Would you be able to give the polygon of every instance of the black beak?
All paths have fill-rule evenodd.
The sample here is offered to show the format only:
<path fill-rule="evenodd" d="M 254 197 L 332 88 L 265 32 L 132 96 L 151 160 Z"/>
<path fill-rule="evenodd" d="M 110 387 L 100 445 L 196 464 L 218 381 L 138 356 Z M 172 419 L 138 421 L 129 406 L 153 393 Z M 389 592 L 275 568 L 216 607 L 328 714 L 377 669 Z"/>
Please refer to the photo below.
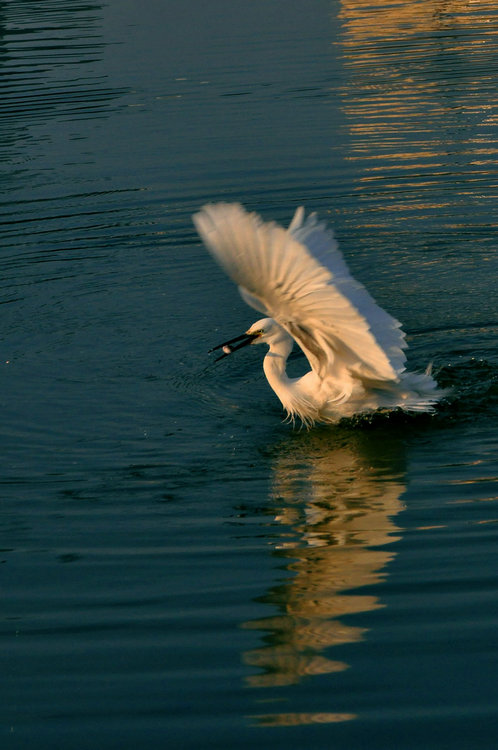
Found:
<path fill-rule="evenodd" d="M 253 342 L 258 336 L 258 334 L 251 334 L 245 333 L 213 348 L 208 352 L 210 353 L 219 349 L 223 349 L 223 354 L 216 358 L 215 361 L 218 361 L 237 350 L 245 347 Z"/>

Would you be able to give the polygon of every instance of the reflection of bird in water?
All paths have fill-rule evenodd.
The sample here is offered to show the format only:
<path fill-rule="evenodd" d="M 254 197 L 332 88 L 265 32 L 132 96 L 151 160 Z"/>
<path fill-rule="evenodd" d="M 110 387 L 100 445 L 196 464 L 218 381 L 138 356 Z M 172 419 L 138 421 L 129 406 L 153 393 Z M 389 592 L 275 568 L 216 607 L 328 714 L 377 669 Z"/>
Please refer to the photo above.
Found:
<path fill-rule="evenodd" d="M 330 448 L 330 435 L 318 432 L 288 444 L 277 456 L 274 465 L 273 494 L 275 518 L 283 527 L 275 544 L 277 555 L 288 561 L 286 567 L 293 575 L 270 590 L 263 600 L 277 607 L 278 611 L 275 615 L 245 623 L 245 627 L 265 631 L 265 645 L 245 654 L 245 662 L 262 670 L 248 678 L 248 684 L 254 687 L 282 686 L 296 683 L 307 676 L 341 671 L 348 666 L 342 662 L 330 659 L 325 651 L 331 647 L 362 640 L 365 629 L 340 621 L 345 615 L 372 610 L 382 606 L 374 594 L 350 593 L 355 589 L 382 581 L 382 571 L 394 555 L 382 547 L 396 540 L 399 530 L 391 519 L 403 508 L 399 498 L 404 491 L 404 463 L 400 441 L 377 433 L 350 433 L 342 446 Z"/>
<path fill-rule="evenodd" d="M 245 334 L 220 345 L 226 355 L 250 343 L 267 343 L 269 351 L 264 360 L 265 375 L 292 420 L 297 418 L 310 427 L 317 421 L 333 422 L 356 413 L 400 407 L 408 411 L 426 411 L 431 409 L 441 396 L 436 383 L 429 374 L 406 372 L 405 367 L 405 338 L 398 322 L 378 306 L 363 286 L 352 278 L 331 231 L 312 214 L 305 220 L 303 208 L 298 209 L 287 231 L 274 223 L 265 223 L 255 214 L 248 214 L 239 204 L 206 205 L 194 218 L 195 225 L 207 248 L 238 286 L 243 299 L 251 306 L 268 316 L 254 323 Z M 289 378 L 285 368 L 295 340 L 308 359 L 311 370 L 301 377 Z"/>

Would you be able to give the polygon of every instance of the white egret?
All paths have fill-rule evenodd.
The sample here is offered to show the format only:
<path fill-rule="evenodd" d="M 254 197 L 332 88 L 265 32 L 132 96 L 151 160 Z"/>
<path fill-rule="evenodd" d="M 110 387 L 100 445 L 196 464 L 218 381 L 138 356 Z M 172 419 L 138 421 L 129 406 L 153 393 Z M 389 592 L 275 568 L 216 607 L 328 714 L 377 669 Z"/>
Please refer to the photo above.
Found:
<path fill-rule="evenodd" d="M 424 373 L 406 372 L 405 336 L 400 327 L 400 323 L 379 307 L 364 287 L 351 276 L 331 231 L 312 213 L 306 219 L 303 207 L 298 208 L 287 230 L 272 222 L 264 222 L 257 214 L 249 213 L 239 204 L 218 203 L 205 205 L 192 219 L 207 249 L 236 284 L 244 301 L 264 315 L 243 334 L 214 348 L 224 351 L 222 357 L 249 344 L 265 343 L 270 347 L 263 364 L 266 377 L 292 422 L 298 417 L 307 427 L 317 422 L 332 423 L 355 414 L 383 409 L 400 408 L 409 412 L 431 411 L 443 394 L 428 371 Z M 295 340 L 307 357 L 311 370 L 301 377 L 291 378 L 286 375 L 286 364 Z"/>

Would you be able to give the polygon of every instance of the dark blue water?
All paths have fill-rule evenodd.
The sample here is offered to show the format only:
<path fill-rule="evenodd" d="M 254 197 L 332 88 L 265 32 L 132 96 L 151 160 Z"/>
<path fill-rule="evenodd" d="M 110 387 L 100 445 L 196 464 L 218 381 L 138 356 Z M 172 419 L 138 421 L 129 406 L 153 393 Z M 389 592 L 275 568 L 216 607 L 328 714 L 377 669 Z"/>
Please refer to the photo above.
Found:
<path fill-rule="evenodd" d="M 493 748 L 497 747 L 498 507 L 498 297 L 497 293 L 498 9 L 492 2 L 265 2 L 122 0 L 99 2 L 14 0 L 0 4 L 0 206 L 1 608 L 2 687 L 0 704 L 2 748 L 255 748 Z M 266 217 L 288 222 L 298 204 L 317 211 L 333 225 L 352 271 L 408 331 L 412 368 L 434 362 L 434 372 L 452 394 L 435 417 L 375 419 L 298 432 L 283 423 L 279 404 L 263 378 L 259 348 L 214 366 L 206 350 L 246 329 L 256 317 L 201 246 L 189 217 L 207 200 L 237 200 Z"/>

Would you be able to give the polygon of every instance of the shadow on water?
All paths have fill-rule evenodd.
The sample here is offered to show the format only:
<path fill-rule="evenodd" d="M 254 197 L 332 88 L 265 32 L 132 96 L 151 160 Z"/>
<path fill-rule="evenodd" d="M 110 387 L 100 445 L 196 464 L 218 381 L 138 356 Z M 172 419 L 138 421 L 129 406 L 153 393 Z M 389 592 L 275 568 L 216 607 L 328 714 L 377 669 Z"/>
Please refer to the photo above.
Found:
<path fill-rule="evenodd" d="M 487 359 L 472 359 L 442 368 L 438 374 L 438 382 L 445 388 L 450 389 L 450 397 L 440 410 L 440 421 L 446 423 L 472 420 L 478 417 L 487 417 L 491 419 L 496 419 L 498 408 L 498 367 Z"/>

